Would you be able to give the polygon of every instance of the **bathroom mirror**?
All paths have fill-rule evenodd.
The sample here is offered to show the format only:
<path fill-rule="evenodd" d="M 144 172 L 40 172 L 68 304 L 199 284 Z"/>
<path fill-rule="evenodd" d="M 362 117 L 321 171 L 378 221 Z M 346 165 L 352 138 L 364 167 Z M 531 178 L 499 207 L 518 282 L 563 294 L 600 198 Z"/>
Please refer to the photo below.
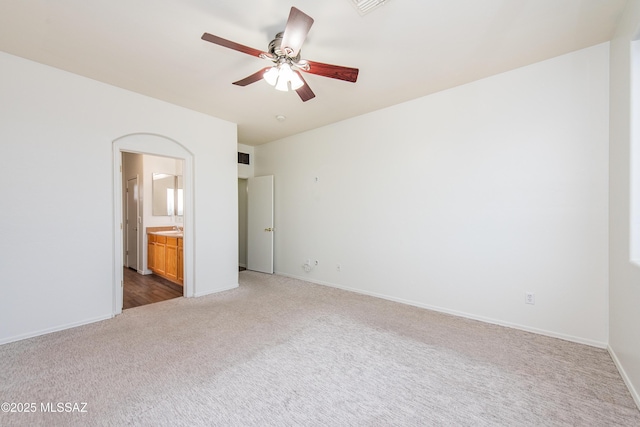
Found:
<path fill-rule="evenodd" d="M 178 176 L 164 173 L 153 173 L 153 184 L 152 189 L 153 193 L 152 200 L 152 216 L 183 216 L 183 195 L 182 176 Z"/>

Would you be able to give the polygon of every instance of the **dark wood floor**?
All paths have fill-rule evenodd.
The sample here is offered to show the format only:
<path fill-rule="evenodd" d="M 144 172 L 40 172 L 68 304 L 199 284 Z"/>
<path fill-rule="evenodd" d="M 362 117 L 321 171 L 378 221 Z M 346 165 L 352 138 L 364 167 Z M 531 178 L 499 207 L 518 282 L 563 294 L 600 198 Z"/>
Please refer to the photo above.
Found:
<path fill-rule="evenodd" d="M 125 309 L 153 303 L 175 298 L 183 296 L 183 287 L 167 280 L 154 274 L 146 275 L 142 275 L 131 269 L 124 267 L 124 274 L 123 303 L 123 309 Z"/>

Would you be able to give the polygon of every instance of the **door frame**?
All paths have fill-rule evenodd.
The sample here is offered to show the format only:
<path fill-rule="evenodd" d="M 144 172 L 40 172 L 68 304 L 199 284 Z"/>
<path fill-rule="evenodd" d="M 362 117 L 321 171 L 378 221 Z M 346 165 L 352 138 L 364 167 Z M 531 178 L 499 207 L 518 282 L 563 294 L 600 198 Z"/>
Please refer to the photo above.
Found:
<path fill-rule="evenodd" d="M 248 226 L 247 221 L 248 209 L 247 205 L 248 197 L 247 192 L 248 178 L 244 178 L 238 177 L 238 226 L 239 230 L 238 235 L 238 246 L 239 250 L 238 263 L 239 267 L 247 269 L 247 254 L 248 252 L 247 247 L 248 243 L 247 234 L 247 230 Z M 240 190 L 243 185 L 244 195 Z"/>
<path fill-rule="evenodd" d="M 146 133 L 135 133 L 121 136 L 113 141 L 113 204 L 114 208 L 113 217 L 113 236 L 114 240 L 113 251 L 113 277 L 112 308 L 114 316 L 122 313 L 123 293 L 123 270 L 124 266 L 123 237 L 123 187 L 122 156 L 123 152 L 169 157 L 183 160 L 184 208 L 183 224 L 184 228 L 184 297 L 194 297 L 196 293 L 195 273 L 195 248 L 194 177 L 194 155 L 185 147 L 177 141 L 162 135 Z M 146 256 L 146 248 L 144 243 L 141 248 L 142 256 L 139 261 Z M 139 230 L 139 234 L 145 230 Z"/>
<path fill-rule="evenodd" d="M 127 226 L 131 221 L 129 217 L 130 210 L 129 201 L 129 190 L 130 192 L 129 184 L 131 181 L 135 181 L 135 191 L 138 191 L 138 197 L 135 198 L 135 229 L 137 230 L 135 234 L 135 256 L 136 262 L 135 267 L 136 271 L 141 272 L 140 263 L 140 224 L 141 226 L 139 212 L 140 214 L 139 199 L 139 174 L 135 178 L 127 179 L 127 183 L 126 187 L 127 191 L 127 195 L 125 207 L 126 215 L 123 222 L 125 235 L 124 237 L 126 253 L 123 259 L 125 267 L 131 268 L 130 260 L 132 256 L 131 252 L 131 248 L 129 248 L 129 244 L 131 241 L 129 234 L 130 232 Z"/>

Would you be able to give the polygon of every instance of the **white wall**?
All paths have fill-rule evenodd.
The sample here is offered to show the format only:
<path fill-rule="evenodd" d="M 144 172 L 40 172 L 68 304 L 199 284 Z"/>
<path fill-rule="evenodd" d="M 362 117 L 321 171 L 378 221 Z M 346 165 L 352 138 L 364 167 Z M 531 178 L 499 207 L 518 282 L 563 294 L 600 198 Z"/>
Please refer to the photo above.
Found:
<path fill-rule="evenodd" d="M 608 44 L 603 44 L 257 147 L 255 176 L 274 174 L 276 227 L 275 269 L 278 273 L 445 311 L 605 347 L 608 340 L 607 255 Z M 319 260 L 319 265 L 308 274 L 301 268 L 305 259 Z M 524 305 L 525 291 L 535 292 L 536 305 Z"/>
<path fill-rule="evenodd" d="M 609 259 L 610 267 L 610 351 L 640 408 L 640 267 L 630 261 L 630 221 L 631 193 L 630 182 L 631 178 L 630 159 L 634 156 L 633 162 L 640 168 L 639 151 L 631 151 L 631 113 L 630 109 L 631 77 L 630 42 L 636 37 L 640 36 L 640 1 L 634 0 L 629 2 L 611 44 L 611 67 L 610 160 L 609 204 L 610 226 L 610 255 Z M 633 117 L 638 124 L 638 112 L 634 111 Z M 637 186 L 634 190 L 638 198 Z"/>
<path fill-rule="evenodd" d="M 238 241 L 239 241 L 238 262 L 239 266 L 246 267 L 247 259 L 247 211 L 248 207 L 247 186 L 247 178 L 254 177 L 254 165 L 255 161 L 254 152 L 254 147 L 242 144 L 237 145 L 238 152 L 248 153 L 250 157 L 250 165 L 238 164 L 238 194 L 239 208 L 238 212 L 239 216 Z"/>
<path fill-rule="evenodd" d="M 254 147 L 241 144 L 237 144 L 237 152 L 248 153 L 250 157 L 250 165 L 242 164 L 238 164 L 238 177 L 246 179 L 254 176 L 254 161 L 255 163 L 254 154 Z"/>
<path fill-rule="evenodd" d="M 195 227 L 198 236 L 194 246 L 195 284 L 198 295 L 237 285 L 237 185 L 236 128 L 234 124 L 0 52 L 0 121 L 0 168 L 4 175 L 0 187 L 4 199 L 1 217 L 5 228 L 0 245 L 0 269 L 2 276 L 0 291 L 0 343 L 110 317 L 113 313 L 114 259 L 115 226 L 114 215 L 113 141 L 127 134 L 146 133 L 162 135 L 178 142 L 194 156 L 194 179 Z"/>

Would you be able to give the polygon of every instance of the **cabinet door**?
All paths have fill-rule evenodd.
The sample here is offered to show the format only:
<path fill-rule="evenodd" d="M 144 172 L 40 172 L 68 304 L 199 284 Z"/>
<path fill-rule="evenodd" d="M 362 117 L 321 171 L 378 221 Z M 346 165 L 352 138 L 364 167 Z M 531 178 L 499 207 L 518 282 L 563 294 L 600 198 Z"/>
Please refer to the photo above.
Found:
<path fill-rule="evenodd" d="M 156 236 L 156 242 L 154 252 L 154 263 L 155 271 L 161 274 L 165 274 L 166 264 L 166 236 Z"/>
<path fill-rule="evenodd" d="M 167 241 L 165 252 L 166 259 L 165 268 L 165 274 L 169 279 L 173 280 L 177 280 L 178 266 L 178 251 L 177 238 L 169 237 Z"/>
<path fill-rule="evenodd" d="M 153 270 L 154 270 L 155 266 L 155 243 L 148 243 L 148 257 L 147 261 L 148 265 L 148 269 Z"/>
<path fill-rule="evenodd" d="M 154 235 L 150 234 L 147 235 L 148 239 L 147 268 L 151 270 L 154 270 L 155 252 L 155 242 Z"/>

